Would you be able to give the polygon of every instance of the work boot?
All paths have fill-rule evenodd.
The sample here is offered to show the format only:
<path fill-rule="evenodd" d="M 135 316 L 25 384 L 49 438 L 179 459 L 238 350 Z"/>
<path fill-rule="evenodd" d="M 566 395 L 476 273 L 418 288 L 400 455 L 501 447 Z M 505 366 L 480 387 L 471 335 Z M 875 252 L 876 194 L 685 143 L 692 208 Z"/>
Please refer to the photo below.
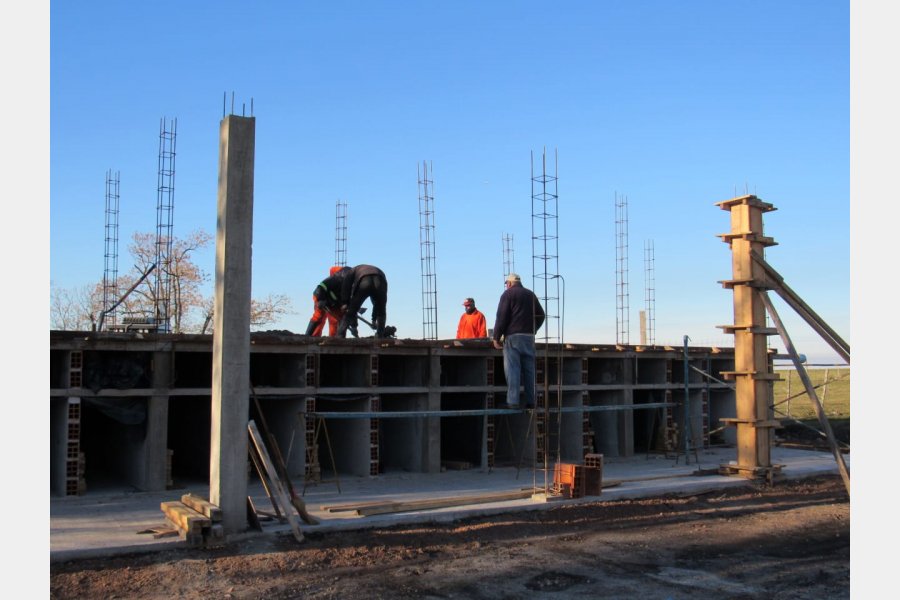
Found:
<path fill-rule="evenodd" d="M 385 338 L 385 329 L 384 318 L 378 317 L 373 320 L 376 330 L 375 335 L 376 338 Z"/>

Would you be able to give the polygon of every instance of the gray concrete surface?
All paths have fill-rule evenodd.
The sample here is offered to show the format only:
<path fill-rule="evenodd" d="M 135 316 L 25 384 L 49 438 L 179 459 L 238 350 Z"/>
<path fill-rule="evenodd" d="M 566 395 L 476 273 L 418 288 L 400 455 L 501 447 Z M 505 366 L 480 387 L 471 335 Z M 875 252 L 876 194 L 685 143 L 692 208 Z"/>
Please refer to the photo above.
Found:
<path fill-rule="evenodd" d="M 600 496 L 568 500 L 520 500 L 372 516 L 357 516 L 355 512 L 326 512 L 322 506 L 378 501 L 407 501 L 506 492 L 524 489 L 545 490 L 544 471 L 525 468 L 518 471 L 510 467 L 482 470 L 447 471 L 439 474 L 389 473 L 375 477 L 343 477 L 339 480 L 304 486 L 304 481 L 292 481 L 298 493 L 302 492 L 308 511 L 321 522 L 316 526 L 301 524 L 302 532 L 351 530 L 410 523 L 454 521 L 461 518 L 524 510 L 544 510 L 566 503 L 598 502 L 658 496 L 668 494 L 686 495 L 747 484 L 744 478 L 700 473 L 735 460 L 737 452 L 732 448 L 716 448 L 692 454 L 687 461 L 684 456 L 666 458 L 654 454 L 605 459 L 603 483 L 620 482 L 603 490 Z M 165 526 L 166 520 L 160 506 L 161 502 L 180 499 L 188 491 L 208 498 L 209 486 L 201 484 L 162 492 L 89 491 L 83 496 L 50 499 L 50 562 L 161 550 L 187 545 L 177 537 L 155 539 L 143 530 Z M 831 453 L 774 447 L 772 451 L 773 464 L 782 465 L 783 479 L 799 479 L 826 474 L 840 474 Z M 263 523 L 263 532 L 250 531 L 229 538 L 235 540 L 256 536 L 292 534 L 289 524 L 273 520 Z M 258 509 L 271 511 L 271 505 L 261 485 L 255 481 L 248 491 Z M 849 468 L 849 455 L 844 456 Z"/>

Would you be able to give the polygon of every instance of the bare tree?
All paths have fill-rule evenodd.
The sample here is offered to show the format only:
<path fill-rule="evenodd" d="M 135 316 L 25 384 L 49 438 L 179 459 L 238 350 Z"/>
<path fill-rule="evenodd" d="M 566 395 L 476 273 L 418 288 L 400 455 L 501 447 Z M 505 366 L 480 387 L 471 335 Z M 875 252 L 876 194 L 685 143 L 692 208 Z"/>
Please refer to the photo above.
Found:
<path fill-rule="evenodd" d="M 203 297 L 201 290 L 202 285 L 209 280 L 209 275 L 193 262 L 193 253 L 206 247 L 212 242 L 212 235 L 202 230 L 196 230 L 183 238 L 173 238 L 171 252 L 168 265 L 156 265 L 157 269 L 168 269 L 167 275 L 171 283 L 170 303 L 173 332 L 182 332 L 192 328 L 188 318 L 191 309 L 202 307 Z M 130 282 L 119 278 L 119 287 L 130 286 L 137 278 L 154 264 L 157 258 L 156 233 L 135 233 L 129 246 L 129 251 L 134 259 L 136 274 L 129 274 Z M 157 293 L 154 277 L 150 277 L 138 287 L 127 302 L 126 311 L 129 310 L 154 314 L 157 301 Z"/>
<path fill-rule="evenodd" d="M 191 332 L 207 332 L 213 313 L 213 298 L 202 294 L 201 288 L 211 277 L 193 261 L 195 252 L 206 247 L 213 241 L 213 236 L 202 230 L 197 230 L 182 238 L 173 238 L 168 275 L 171 283 L 170 300 L 172 331 L 176 333 Z M 128 249 L 134 262 L 131 272 L 118 278 L 118 290 L 128 290 L 134 288 L 117 308 L 118 314 L 150 316 L 155 315 L 156 295 L 155 277 L 147 277 L 142 281 L 138 280 L 154 266 L 156 259 L 156 233 L 134 233 Z M 92 286 L 88 285 L 70 290 L 54 289 L 51 294 L 51 327 L 57 329 L 90 329 L 103 310 L 102 282 Z M 251 300 L 251 328 L 259 329 L 276 322 L 281 317 L 292 312 L 292 303 L 286 295 L 271 294 L 264 298 Z M 154 268 L 166 268 L 157 264 Z"/>
<path fill-rule="evenodd" d="M 287 296 L 280 294 L 270 295 L 265 298 L 260 300 L 251 300 L 251 317 L 250 315 L 251 328 L 260 328 L 278 321 L 279 317 L 293 312 L 291 300 Z"/>
<path fill-rule="evenodd" d="M 64 288 L 52 287 L 50 301 L 50 328 L 58 330 L 79 330 L 86 331 L 92 329 L 95 316 L 102 308 L 102 286 L 88 284 L 72 288 Z"/>
<path fill-rule="evenodd" d="M 271 294 L 261 300 L 251 299 L 250 316 L 250 323 L 251 329 L 259 330 L 267 325 L 275 323 L 282 316 L 293 313 L 292 301 L 286 295 L 278 294 Z M 207 333 L 211 326 L 214 313 L 214 299 L 210 297 L 204 301 L 203 306 L 205 313 L 204 323 L 201 329 L 201 333 Z"/>

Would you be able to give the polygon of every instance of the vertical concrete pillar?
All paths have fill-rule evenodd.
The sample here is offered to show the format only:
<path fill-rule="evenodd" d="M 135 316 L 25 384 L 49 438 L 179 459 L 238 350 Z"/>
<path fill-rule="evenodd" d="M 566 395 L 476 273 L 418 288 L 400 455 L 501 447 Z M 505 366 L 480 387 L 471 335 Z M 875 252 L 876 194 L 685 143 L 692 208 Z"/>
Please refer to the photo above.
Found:
<path fill-rule="evenodd" d="M 621 410 L 618 416 L 618 432 L 619 456 L 626 457 L 634 456 L 634 411 L 630 410 Z M 623 381 L 626 382 L 626 386 L 622 391 L 621 405 L 629 406 L 634 405 L 634 389 L 636 373 L 634 368 L 635 362 L 633 358 L 626 355 L 622 359 L 622 367 Z"/>
<path fill-rule="evenodd" d="M 439 417 L 427 417 L 422 420 L 425 431 L 422 436 L 422 470 L 427 473 L 439 473 L 441 468 L 441 426 Z M 440 356 L 430 353 L 428 357 L 427 372 L 427 382 L 428 390 L 425 410 L 432 411 L 441 411 L 441 398 L 440 385 L 441 369 Z"/>
<path fill-rule="evenodd" d="M 169 389 L 172 381 L 172 365 L 173 355 L 170 351 L 154 352 L 153 359 L 153 375 L 152 384 L 155 392 L 148 400 L 147 405 L 144 441 L 138 451 L 138 461 L 135 486 L 140 490 L 149 491 L 165 490 L 167 482 L 166 468 L 167 464 L 167 437 Z"/>
<path fill-rule="evenodd" d="M 772 205 L 761 201 L 753 194 L 717 203 L 722 209 L 730 212 L 731 232 L 720 236 L 731 248 L 733 273 L 732 280 L 722 282 L 724 287 L 733 289 L 734 324 L 722 329 L 735 335 L 735 371 L 723 373 L 724 378 L 735 380 L 736 418 L 727 420 L 736 426 L 737 448 L 737 467 L 722 465 L 727 469 L 749 478 L 767 476 L 772 468 L 770 451 L 773 422 L 768 408 L 772 379 L 776 377 L 770 371 L 766 337 L 774 332 L 766 326 L 766 309 L 756 290 L 765 286 L 765 270 L 751 257 L 754 252 L 762 256 L 765 247 L 776 243 L 763 235 L 763 213 L 774 210 Z"/>
<path fill-rule="evenodd" d="M 210 470 L 210 501 L 222 509 L 225 533 L 235 533 L 246 529 L 249 393 L 250 312 L 255 134 L 255 118 L 229 115 L 220 123 L 220 157 L 219 164 L 213 347 Z"/>

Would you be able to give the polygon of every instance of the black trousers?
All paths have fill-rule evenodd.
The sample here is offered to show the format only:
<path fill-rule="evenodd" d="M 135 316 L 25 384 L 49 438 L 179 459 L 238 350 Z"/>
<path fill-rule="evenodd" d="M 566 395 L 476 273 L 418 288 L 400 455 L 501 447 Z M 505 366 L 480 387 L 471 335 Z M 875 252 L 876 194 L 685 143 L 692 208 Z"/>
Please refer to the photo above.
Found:
<path fill-rule="evenodd" d="M 376 274 L 364 276 L 357 282 L 350 299 L 346 313 L 337 332 L 340 337 L 344 336 L 349 325 L 356 325 L 358 312 L 365 300 L 370 298 L 373 306 L 372 321 L 376 328 L 376 336 L 382 336 L 386 322 L 386 309 L 388 286 L 386 278 Z"/>

